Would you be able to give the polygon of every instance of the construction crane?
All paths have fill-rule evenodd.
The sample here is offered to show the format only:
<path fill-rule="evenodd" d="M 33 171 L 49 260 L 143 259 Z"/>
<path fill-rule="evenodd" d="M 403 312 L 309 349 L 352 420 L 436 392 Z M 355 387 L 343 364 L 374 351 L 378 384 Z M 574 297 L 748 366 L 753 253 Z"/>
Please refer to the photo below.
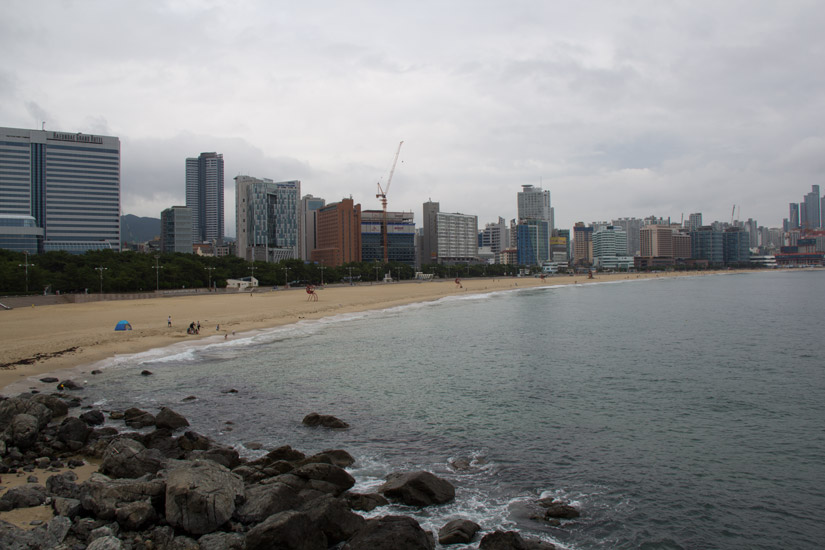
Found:
<path fill-rule="evenodd" d="M 383 258 L 385 264 L 388 263 L 388 224 L 387 201 L 387 196 L 399 156 L 401 148 L 404 142 L 403 140 L 399 143 L 386 183 L 386 187 L 382 188 L 380 181 L 377 183 L 378 193 L 376 194 L 376 198 L 380 199 L 383 211 L 382 224 Z"/>
<path fill-rule="evenodd" d="M 736 211 L 736 205 L 734 204 L 732 208 L 730 224 L 732 227 L 734 223 L 735 209 Z"/>

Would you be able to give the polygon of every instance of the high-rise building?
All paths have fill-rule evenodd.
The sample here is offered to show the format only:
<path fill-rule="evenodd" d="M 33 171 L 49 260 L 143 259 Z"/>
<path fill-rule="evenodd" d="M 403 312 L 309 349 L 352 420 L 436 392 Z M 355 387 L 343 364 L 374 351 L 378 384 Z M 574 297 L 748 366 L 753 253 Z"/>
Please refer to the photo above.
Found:
<path fill-rule="evenodd" d="M 306 260 L 310 259 L 312 250 L 316 247 L 316 214 L 317 210 L 325 206 L 325 200 L 309 194 L 302 197 L 301 202 L 302 235 L 301 246 L 301 259 Z"/>
<path fill-rule="evenodd" d="M 440 210 L 439 202 L 430 201 L 423 203 L 422 230 L 420 261 L 421 265 L 432 263 L 437 263 L 437 247 L 438 243 L 437 222 L 437 215 Z"/>
<path fill-rule="evenodd" d="M 547 221 L 550 225 L 551 231 L 554 227 L 554 213 L 551 204 L 550 190 L 544 190 L 540 187 L 535 187 L 532 185 L 522 185 L 522 191 L 518 193 L 517 201 L 518 211 L 518 220 L 524 220 L 531 219 Z"/>
<path fill-rule="evenodd" d="M 627 255 L 632 256 L 639 254 L 640 250 L 640 244 L 639 240 L 640 236 L 640 230 L 644 224 L 644 220 L 636 218 L 628 218 L 626 217 L 612 220 L 612 225 L 622 227 L 627 236 Z"/>
<path fill-rule="evenodd" d="M 399 262 L 414 267 L 416 262 L 414 213 L 410 212 L 387 212 L 387 259 L 391 262 Z M 365 262 L 384 262 L 383 232 L 384 214 L 383 210 L 367 210 L 362 212 L 361 219 L 361 259 Z"/>
<path fill-rule="evenodd" d="M 324 206 L 314 211 L 317 218 L 316 235 L 317 245 L 311 252 L 311 260 L 327 267 L 340 266 L 346 263 L 361 261 L 361 205 L 357 204 L 350 198 Z"/>
<path fill-rule="evenodd" d="M 504 218 L 499 217 L 497 223 L 490 223 L 486 224 L 484 229 L 480 233 L 480 238 L 479 247 L 489 247 L 493 254 L 498 254 L 509 245 L 508 227 Z"/>
<path fill-rule="evenodd" d="M 593 233 L 593 264 L 595 267 L 611 269 L 627 269 L 634 265 L 633 257 L 627 255 L 627 235 L 621 227 L 611 225 Z"/>
<path fill-rule="evenodd" d="M 249 260 L 260 260 L 273 262 L 300 257 L 301 228 L 301 208 L 300 181 L 275 182 L 270 179 L 261 179 L 243 175 L 236 177 L 236 255 Z"/>
<path fill-rule="evenodd" d="M 685 228 L 689 231 L 694 231 L 702 226 L 702 213 L 690 213 L 689 216 L 686 227 Z"/>
<path fill-rule="evenodd" d="M 706 260 L 709 265 L 720 265 L 724 263 L 723 240 L 723 232 L 716 230 L 710 226 L 703 226 L 690 233 L 691 243 L 691 256 L 693 259 Z"/>
<path fill-rule="evenodd" d="M 195 242 L 216 242 L 221 245 L 224 237 L 224 164 L 223 155 L 212 152 L 202 153 L 196 158 L 186 158 L 186 206 L 192 210 L 193 231 L 193 238 Z"/>
<path fill-rule="evenodd" d="M 161 212 L 161 251 L 165 253 L 179 252 L 180 253 L 193 253 L 192 223 L 192 212 L 190 208 L 183 206 L 173 206 Z"/>
<path fill-rule="evenodd" d="M 74 253 L 97 249 L 120 249 L 120 142 L 117 137 L 26 129 L 0 128 L 0 213 L 34 217 L 36 228 L 42 229 L 42 235 L 38 234 L 38 251 L 63 250 Z"/>
<path fill-rule="evenodd" d="M 728 265 L 745 263 L 749 262 L 750 256 L 749 250 L 750 248 L 750 236 L 748 232 L 741 228 L 729 228 L 723 234 L 723 260 L 724 264 Z"/>
<path fill-rule="evenodd" d="M 789 203 L 789 229 L 796 229 L 800 228 L 800 212 L 799 203 Z"/>
<path fill-rule="evenodd" d="M 519 265 L 540 265 L 550 259 L 550 240 L 552 233 L 549 221 L 536 219 L 522 219 L 517 227 L 518 254 L 517 259 Z"/>
<path fill-rule="evenodd" d="M 583 222 L 577 222 L 573 228 L 573 259 L 575 264 L 580 265 L 591 265 L 593 257 L 593 245 L 592 241 L 593 233 L 593 228 L 585 226 Z"/>
<path fill-rule="evenodd" d="M 820 210 L 821 204 L 820 189 L 819 185 L 812 185 L 812 191 L 804 196 L 803 202 L 801 205 L 801 228 L 810 230 L 819 228 L 821 225 L 821 214 Z"/>
<path fill-rule="evenodd" d="M 668 225 L 647 225 L 640 230 L 640 256 L 654 258 L 673 258 L 673 229 Z"/>
<path fill-rule="evenodd" d="M 477 216 L 454 213 L 446 213 L 440 212 L 439 203 L 429 201 L 423 204 L 423 228 L 421 260 L 423 264 L 432 263 L 459 263 L 476 261 L 478 253 L 478 227 Z"/>
<path fill-rule="evenodd" d="M 676 259 L 686 260 L 692 258 L 691 242 L 690 233 L 685 230 L 673 232 L 672 236 L 673 256 Z"/>

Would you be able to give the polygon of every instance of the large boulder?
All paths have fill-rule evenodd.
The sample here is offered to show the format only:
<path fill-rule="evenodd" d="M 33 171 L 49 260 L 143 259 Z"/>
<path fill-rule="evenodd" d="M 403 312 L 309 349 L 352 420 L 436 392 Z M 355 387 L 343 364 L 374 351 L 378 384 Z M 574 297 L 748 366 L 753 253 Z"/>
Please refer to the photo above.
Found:
<path fill-rule="evenodd" d="M 93 540 L 86 548 L 86 550 L 123 550 L 123 544 L 119 539 L 111 535 L 106 535 Z"/>
<path fill-rule="evenodd" d="M 236 504 L 243 499 L 244 487 L 242 479 L 217 463 L 209 461 L 193 461 L 168 471 L 166 490 L 166 519 L 169 524 L 192 534 L 201 535 L 213 532 L 229 520 L 236 508 Z"/>
<path fill-rule="evenodd" d="M 38 421 L 36 417 L 29 414 L 18 414 L 13 417 L 7 430 L 10 436 L 9 438 L 12 444 L 20 449 L 27 449 L 36 443 L 39 433 Z"/>
<path fill-rule="evenodd" d="M 332 464 L 339 467 L 344 468 L 351 466 L 355 463 L 355 459 L 345 450 L 339 450 L 326 450 L 306 458 L 299 463 L 298 465 L 313 463 L 325 463 Z"/>
<path fill-rule="evenodd" d="M 13 487 L 0 497 L 0 512 L 7 511 L 19 508 L 27 508 L 42 505 L 46 500 L 46 492 L 44 487 L 40 485 L 30 484 L 22 486 Z"/>
<path fill-rule="evenodd" d="M 480 530 L 480 526 L 474 522 L 464 519 L 457 519 L 449 522 L 440 529 L 438 533 L 438 542 L 443 545 L 456 544 L 466 544 L 472 541 L 476 533 Z"/>
<path fill-rule="evenodd" d="M 120 437 L 111 441 L 106 448 L 100 468 L 100 472 L 114 478 L 138 478 L 144 475 L 157 473 L 163 467 L 164 457 L 157 449 L 147 449 L 139 442 L 127 437 Z"/>
<path fill-rule="evenodd" d="M 512 531 L 503 532 L 501 531 L 495 531 L 484 536 L 479 545 L 479 550 L 556 550 L 556 546 L 550 543 L 531 539 L 523 539 L 519 533 Z"/>
<path fill-rule="evenodd" d="M 104 424 L 105 420 L 104 414 L 99 410 L 91 410 L 79 415 L 80 419 L 90 426 L 96 426 Z"/>
<path fill-rule="evenodd" d="M 210 534 L 204 535 L 197 540 L 200 550 L 246 550 L 245 536 L 240 533 L 215 532 Z"/>
<path fill-rule="evenodd" d="M 19 396 L 0 401 L 0 426 L 7 426 L 11 421 L 13 417 L 19 414 L 27 414 L 37 418 L 38 429 L 42 429 L 48 424 L 52 417 L 52 411 L 46 406 L 28 397 Z"/>
<path fill-rule="evenodd" d="M 338 496 L 353 486 L 355 482 L 354 478 L 343 469 L 333 465 L 324 463 L 313 463 L 302 466 L 275 478 L 276 480 L 287 484 L 300 493 L 304 492 L 333 494 L 331 495 Z"/>
<path fill-rule="evenodd" d="M 261 523 L 254 527 L 247 533 L 246 542 L 246 550 L 326 550 L 328 546 L 325 535 L 314 525 L 307 514 L 292 510 L 278 513 L 271 516 Z"/>
<path fill-rule="evenodd" d="M 371 511 L 378 507 L 388 505 L 389 501 L 384 497 L 377 493 L 364 494 L 347 492 L 342 496 L 347 500 L 348 504 L 352 509 L 367 512 Z"/>
<path fill-rule="evenodd" d="M 236 508 L 233 518 L 246 525 L 259 523 L 275 513 L 297 508 L 303 501 L 294 489 L 282 483 L 273 483 L 264 485 L 255 485 L 245 489 L 245 502 Z"/>
<path fill-rule="evenodd" d="M 130 531 L 139 531 L 154 523 L 157 519 L 157 514 L 150 501 L 138 501 L 124 504 L 116 509 L 116 518 L 119 525 L 124 529 Z"/>
<path fill-rule="evenodd" d="M 63 420 L 58 429 L 57 438 L 72 450 L 78 450 L 83 447 L 86 443 L 92 430 L 83 420 L 75 417 L 68 417 Z"/>
<path fill-rule="evenodd" d="M 67 415 L 69 408 L 65 401 L 56 396 L 47 394 L 34 394 L 30 399 L 47 407 L 52 411 L 52 419 Z"/>
<path fill-rule="evenodd" d="M 42 540 L 37 533 L 23 529 L 0 519 L 0 547 L 4 550 L 30 550 L 42 548 Z"/>
<path fill-rule="evenodd" d="M 303 418 L 302 424 L 312 427 L 319 426 L 334 429 L 344 429 L 349 428 L 349 424 L 331 415 L 323 415 L 313 412 Z"/>
<path fill-rule="evenodd" d="M 203 460 L 211 460 L 227 468 L 231 469 L 235 468 L 241 464 L 240 455 L 236 449 L 229 447 L 217 447 L 206 450 L 197 450 L 189 452 L 187 456 L 190 460 L 202 459 Z"/>
<path fill-rule="evenodd" d="M 298 510 L 308 514 L 313 524 L 325 534 L 329 546 L 349 539 L 366 525 L 366 520 L 361 516 L 353 512 L 344 500 L 328 495 L 324 495 L 305 504 Z"/>
<path fill-rule="evenodd" d="M 265 458 L 271 462 L 279 461 L 294 462 L 300 461 L 306 458 L 305 454 L 295 449 L 288 445 L 284 445 L 268 452 Z"/>
<path fill-rule="evenodd" d="M 185 451 L 180 446 L 177 439 L 173 436 L 171 430 L 164 428 L 159 428 L 143 436 L 141 441 L 147 448 L 156 449 L 166 458 L 179 459 L 185 457 Z"/>
<path fill-rule="evenodd" d="M 136 408 L 131 408 L 124 411 L 124 421 L 127 426 L 134 428 L 140 428 L 154 426 L 156 421 L 154 415 L 146 411 Z"/>
<path fill-rule="evenodd" d="M 174 431 L 190 425 L 186 418 L 171 409 L 166 407 L 162 407 L 160 412 L 155 417 L 155 424 L 158 428 L 162 428 Z"/>
<path fill-rule="evenodd" d="M 165 494 L 166 485 L 163 479 L 152 478 L 148 475 L 137 479 L 111 479 L 104 475 L 95 473 L 86 481 L 80 485 L 80 499 L 82 507 L 93 516 L 105 520 L 112 520 L 117 518 L 117 509 L 130 502 L 151 502 L 154 507 L 161 507 Z"/>
<path fill-rule="evenodd" d="M 452 501 L 455 497 L 455 488 L 451 483 L 426 471 L 419 471 L 410 473 L 393 473 L 388 476 L 386 482 L 376 490 L 391 500 L 395 500 L 411 506 L 427 506 L 437 504 L 442 504 Z"/>
<path fill-rule="evenodd" d="M 577 518 L 581 515 L 578 509 L 564 502 L 550 498 L 538 499 L 538 503 L 544 510 L 544 519 L 573 519 Z"/>
<path fill-rule="evenodd" d="M 379 518 L 367 520 L 365 526 L 348 541 L 342 550 L 433 550 L 435 545 L 432 534 L 425 532 L 414 518 L 403 516 L 385 516 Z"/>
<path fill-rule="evenodd" d="M 76 484 L 77 476 L 74 472 L 69 470 L 58 474 L 51 475 L 46 481 L 46 487 L 47 491 L 50 496 L 74 499 L 78 498 L 80 491 L 80 487 Z"/>

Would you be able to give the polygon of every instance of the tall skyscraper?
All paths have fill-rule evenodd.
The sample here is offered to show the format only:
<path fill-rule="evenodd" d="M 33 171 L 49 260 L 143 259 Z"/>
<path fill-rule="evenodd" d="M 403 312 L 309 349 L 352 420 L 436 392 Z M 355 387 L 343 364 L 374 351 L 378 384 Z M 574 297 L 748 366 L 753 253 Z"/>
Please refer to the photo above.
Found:
<path fill-rule="evenodd" d="M 301 227 L 301 208 L 300 181 L 275 182 L 270 179 L 261 179 L 243 175 L 236 177 L 236 255 L 249 260 L 253 259 L 273 262 L 300 257 Z"/>
<path fill-rule="evenodd" d="M 186 206 L 192 210 L 193 238 L 195 242 L 210 242 L 215 241 L 220 245 L 224 237 L 224 164 L 223 155 L 213 152 L 202 153 L 196 158 L 186 158 Z"/>
<path fill-rule="evenodd" d="M 702 226 L 702 213 L 691 213 L 689 216 L 686 228 L 690 231 L 694 231 L 698 229 L 698 228 Z"/>
<path fill-rule="evenodd" d="M 627 269 L 633 266 L 633 258 L 627 255 L 627 235 L 622 227 L 611 225 L 593 233 L 593 263 L 595 267 L 611 269 Z"/>
<path fill-rule="evenodd" d="M 387 228 L 388 260 L 392 262 L 399 262 L 413 267 L 416 263 L 414 214 L 410 212 L 387 212 Z M 384 215 L 382 210 L 366 210 L 361 212 L 361 261 L 383 263 L 384 256 L 383 249 L 383 236 L 382 232 Z"/>
<path fill-rule="evenodd" d="M 802 216 L 801 225 L 803 229 L 818 229 L 821 225 L 821 214 L 820 210 L 821 206 L 820 188 L 819 185 L 812 185 L 812 191 L 804 196 L 804 200 L 801 205 L 801 212 Z"/>
<path fill-rule="evenodd" d="M 546 221 L 550 223 L 550 229 L 554 229 L 553 210 L 551 204 L 550 190 L 544 190 L 540 187 L 535 187 L 532 185 L 522 185 L 522 191 L 518 193 L 518 219 L 521 220 L 533 219 Z"/>
<path fill-rule="evenodd" d="M 575 264 L 580 265 L 591 265 L 593 257 L 593 228 L 585 226 L 583 222 L 577 222 L 574 226 L 573 230 L 574 234 L 573 239 L 573 259 Z"/>
<path fill-rule="evenodd" d="M 640 230 L 640 257 L 663 258 L 673 258 L 673 230 L 670 226 L 660 225 L 647 225 Z"/>
<path fill-rule="evenodd" d="M 192 213 L 190 208 L 182 206 L 173 206 L 161 212 L 161 251 L 167 253 L 177 252 L 182 253 L 193 253 L 192 225 Z"/>
<path fill-rule="evenodd" d="M 789 229 L 798 229 L 800 226 L 800 212 L 799 203 L 789 203 Z"/>
<path fill-rule="evenodd" d="M 36 227 L 43 229 L 42 236 L 37 234 L 39 251 L 62 250 L 78 253 L 96 249 L 120 249 L 120 140 L 116 137 L 52 131 L 0 128 L 0 213 L 34 217 Z"/>
<path fill-rule="evenodd" d="M 306 260 L 310 260 L 312 251 L 317 246 L 316 237 L 316 215 L 319 208 L 325 207 L 325 200 L 309 194 L 302 197 L 301 202 L 302 235 L 301 246 L 301 259 Z"/>
<path fill-rule="evenodd" d="M 437 226 L 437 215 L 440 210 L 439 202 L 430 201 L 423 203 L 422 232 L 422 247 L 420 257 L 421 264 L 437 263 L 437 247 L 438 243 Z"/>
<path fill-rule="evenodd" d="M 644 220 L 635 217 L 631 218 L 626 217 L 612 220 L 612 225 L 622 227 L 627 236 L 627 255 L 632 256 L 639 254 L 640 250 L 640 230 L 644 225 Z M 701 219 L 701 214 L 698 215 Z"/>

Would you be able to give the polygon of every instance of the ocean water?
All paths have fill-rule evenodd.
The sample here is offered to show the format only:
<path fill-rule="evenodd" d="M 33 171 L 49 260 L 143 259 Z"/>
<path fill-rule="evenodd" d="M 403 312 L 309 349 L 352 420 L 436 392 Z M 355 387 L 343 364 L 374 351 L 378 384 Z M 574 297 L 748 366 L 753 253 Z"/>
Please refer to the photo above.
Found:
<path fill-rule="evenodd" d="M 825 379 L 822 324 L 825 301 L 825 270 L 736 274 L 555 287 L 469 296 L 460 295 L 435 302 L 309 322 L 188 347 L 183 345 L 106 362 L 103 374 L 87 378 L 86 395 L 103 408 L 170 406 L 187 417 L 195 430 L 240 449 L 251 440 L 270 448 L 287 443 L 307 453 L 333 448 L 346 448 L 355 458 L 356 490 L 370 491 L 391 471 L 425 469 L 450 479 L 458 489 L 454 504 L 420 510 L 395 505 L 373 513 L 408 512 L 433 531 L 454 517 L 469 517 L 485 530 L 512 529 L 570 548 L 718 549 L 820 548 L 825 538 Z M 555 527 L 531 518 L 531 503 L 540 496 L 554 496 L 578 505 L 583 516 Z M 348 431 L 331 431 L 302 427 L 301 419 L 311 411 L 336 415 L 352 425 Z M 458 458 L 471 461 L 471 469 L 457 472 L 449 464 Z"/>

